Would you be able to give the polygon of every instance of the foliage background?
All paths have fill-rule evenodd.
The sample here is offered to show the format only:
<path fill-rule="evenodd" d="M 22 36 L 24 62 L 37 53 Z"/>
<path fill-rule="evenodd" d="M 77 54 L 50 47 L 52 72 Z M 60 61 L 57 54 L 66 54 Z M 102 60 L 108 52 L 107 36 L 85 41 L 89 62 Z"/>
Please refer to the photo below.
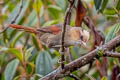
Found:
<path fill-rule="evenodd" d="M 0 35 L 0 80 L 18 80 L 21 78 L 26 79 L 37 80 L 42 77 L 51 72 L 59 66 L 58 60 L 60 59 L 60 55 L 58 51 L 53 50 L 55 49 L 50 49 L 46 48 L 43 44 L 44 51 L 40 50 L 38 41 L 35 35 L 34 34 L 30 34 L 26 32 L 14 30 L 9 28 L 4 32 Z M 21 12 L 15 23 L 16 24 L 18 24 L 35 28 L 37 28 L 49 26 L 54 24 L 63 23 L 65 12 L 68 4 L 68 0 L 23 0 L 23 7 Z M 119 25 L 120 13 L 120 0 L 82 0 L 83 3 L 87 10 L 87 14 L 93 21 L 97 29 L 101 30 L 104 34 L 107 42 L 109 41 L 117 35 L 119 34 L 120 24 Z M 0 26 L 1 30 L 13 20 L 17 14 L 19 10 L 21 4 L 21 0 L 0 0 Z M 88 65 L 85 66 L 78 70 L 72 73 L 78 76 L 83 80 L 91 80 L 98 79 L 100 78 L 100 74 L 99 74 L 95 64 L 95 62 L 91 68 L 88 73 Z M 72 60 L 75 60 L 89 51 L 93 43 L 93 38 L 92 34 L 90 40 L 88 43 L 88 48 L 86 49 L 78 47 L 70 47 L 71 54 L 72 56 Z M 120 65 L 119 60 L 113 58 L 109 58 L 108 65 L 108 76 L 105 77 L 111 80 L 112 69 L 114 65 Z M 75 9 L 72 10 L 71 26 L 75 26 Z M 70 77 L 66 77 L 62 79 L 65 80 L 74 80 Z M 90 31 L 83 22 L 82 26 L 90 32 Z M 118 52 L 120 51 L 119 47 L 115 50 Z M 68 60 L 66 60 L 66 65 L 68 62 Z M 76 0 L 76 4 L 74 5 L 77 5 L 77 0 Z M 102 80 L 107 80 L 103 78 Z"/>

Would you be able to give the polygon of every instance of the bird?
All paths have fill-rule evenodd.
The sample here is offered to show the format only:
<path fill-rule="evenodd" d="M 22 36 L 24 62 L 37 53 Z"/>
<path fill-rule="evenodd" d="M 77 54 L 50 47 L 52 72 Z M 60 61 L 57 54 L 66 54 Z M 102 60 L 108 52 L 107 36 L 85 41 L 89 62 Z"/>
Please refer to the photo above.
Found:
<path fill-rule="evenodd" d="M 51 48 L 60 48 L 61 46 L 62 28 L 63 24 L 60 24 L 52 25 L 49 27 L 42 27 L 38 29 L 32 28 L 26 26 L 14 24 L 9 24 L 9 27 L 12 28 L 28 32 L 36 34 L 40 41 L 48 47 Z M 65 47 L 76 46 L 86 46 L 87 41 L 88 43 L 89 37 L 90 35 L 88 31 L 83 29 L 80 27 L 71 27 L 70 25 L 66 25 L 66 29 L 65 33 L 64 44 Z"/>

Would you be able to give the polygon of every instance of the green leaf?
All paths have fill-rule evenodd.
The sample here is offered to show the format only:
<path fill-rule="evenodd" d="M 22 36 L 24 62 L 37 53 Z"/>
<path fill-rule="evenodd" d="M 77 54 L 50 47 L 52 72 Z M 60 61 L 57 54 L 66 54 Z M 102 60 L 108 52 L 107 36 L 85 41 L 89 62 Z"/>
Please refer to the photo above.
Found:
<path fill-rule="evenodd" d="M 19 32 L 13 39 L 10 43 L 10 46 L 13 47 L 14 47 L 16 43 L 24 34 L 24 32 Z"/>
<path fill-rule="evenodd" d="M 11 53 L 15 56 L 21 61 L 23 61 L 23 55 L 22 54 L 18 49 L 14 48 L 4 48 L 6 47 L 2 48 L 1 47 L 0 51 L 4 51 L 8 53 Z"/>
<path fill-rule="evenodd" d="M 12 40 L 15 36 L 17 34 L 17 30 L 16 29 L 12 31 L 10 35 L 9 40 Z"/>
<path fill-rule="evenodd" d="M 4 43 L 7 45 L 8 43 L 8 38 L 7 31 L 3 32 L 3 35 L 2 35 Z"/>
<path fill-rule="evenodd" d="M 19 75 L 17 76 L 12 80 L 19 80 L 21 76 L 22 75 Z"/>
<path fill-rule="evenodd" d="M 118 19 L 118 15 L 106 15 L 107 20 L 111 20 Z"/>
<path fill-rule="evenodd" d="M 46 75 L 52 71 L 53 71 L 53 68 L 51 56 L 49 55 L 47 51 L 43 51 L 41 52 L 40 52 L 36 60 L 36 74 Z"/>
<path fill-rule="evenodd" d="M 55 0 L 57 5 L 61 8 L 63 9 L 61 10 L 65 10 L 67 5 L 65 0 Z"/>
<path fill-rule="evenodd" d="M 21 52 L 17 49 L 13 48 L 9 48 L 8 51 L 9 52 L 16 56 L 20 61 L 23 61 L 23 56 Z"/>
<path fill-rule="evenodd" d="M 50 21 L 47 21 L 47 22 L 42 25 L 44 26 L 48 26 L 58 23 L 59 20 L 54 20 Z"/>
<path fill-rule="evenodd" d="M 36 24 L 38 19 L 36 13 L 35 9 L 34 11 L 33 9 L 32 11 L 28 17 L 28 22 L 26 26 L 32 26 Z M 42 17 L 44 10 L 44 8 L 41 8 L 40 14 L 39 14 L 41 18 L 41 19 L 39 20 L 43 20 L 42 19 L 41 15 Z M 42 21 L 41 22 L 42 24 Z"/>
<path fill-rule="evenodd" d="M 11 60 L 13 61 L 9 62 L 5 69 L 4 76 L 5 76 L 5 80 L 13 80 L 13 78 L 15 74 L 17 67 L 19 63 L 19 60 L 18 59 L 14 59 L 16 60 Z"/>
<path fill-rule="evenodd" d="M 98 10 L 99 10 L 101 6 L 103 0 L 94 0 L 95 6 L 97 11 Z"/>
<path fill-rule="evenodd" d="M 34 62 L 29 62 L 27 66 L 27 71 L 29 74 L 33 74 L 35 66 Z"/>
<path fill-rule="evenodd" d="M 40 11 L 40 10 L 42 6 L 42 1 L 40 0 L 36 0 L 34 4 L 33 5 L 33 6 L 36 11 L 36 13 L 37 11 L 39 15 Z"/>
<path fill-rule="evenodd" d="M 38 52 L 39 51 L 40 51 L 39 45 L 36 39 L 34 33 L 32 36 L 32 41 L 34 45 Z"/>
<path fill-rule="evenodd" d="M 57 10 L 59 11 L 63 10 L 61 8 L 55 5 L 49 5 L 48 8 L 52 8 Z"/>
<path fill-rule="evenodd" d="M 115 15 L 116 13 L 114 9 L 106 9 L 104 12 L 105 15 Z"/>
<path fill-rule="evenodd" d="M 4 40 L 3 39 L 3 35 L 0 35 L 0 45 L 2 46 L 6 46 L 6 44 Z"/>
<path fill-rule="evenodd" d="M 53 17 L 55 19 L 60 19 L 60 16 L 61 8 L 54 5 L 49 5 L 48 7 L 48 11 L 51 17 Z"/>
<path fill-rule="evenodd" d="M 78 53 L 80 50 L 80 48 L 71 46 L 70 49 L 71 54 L 73 58 L 77 59 L 79 56 L 79 55 L 75 53 Z"/>
<path fill-rule="evenodd" d="M 103 14 L 103 12 L 106 7 L 109 0 L 104 0 L 102 4 L 102 9 L 101 7 L 100 12 L 102 12 Z"/>
<path fill-rule="evenodd" d="M 106 76 L 105 76 L 100 79 L 102 80 L 108 80 Z"/>
<path fill-rule="evenodd" d="M 118 23 L 114 25 L 106 37 L 105 42 L 108 42 L 116 36 L 116 34 L 120 29 L 120 23 Z"/>
<path fill-rule="evenodd" d="M 34 11 L 33 9 L 28 17 L 28 21 L 27 26 L 32 26 L 36 24 L 37 22 L 37 17 L 35 9 Z"/>
<path fill-rule="evenodd" d="M 32 47 L 28 49 L 27 49 L 25 53 L 25 61 L 27 61 L 31 55 L 32 52 L 34 48 Z"/>
<path fill-rule="evenodd" d="M 118 10 L 120 10 L 120 0 L 118 0 L 118 2 L 116 8 Z"/>
<path fill-rule="evenodd" d="M 113 59 L 112 61 L 120 67 L 120 63 L 118 58 Z"/>
<path fill-rule="evenodd" d="M 120 51 L 120 46 L 117 46 L 115 49 L 115 51 L 119 53 Z"/>
<path fill-rule="evenodd" d="M 43 75 L 37 74 L 34 75 L 39 77 L 39 78 L 43 77 Z"/>

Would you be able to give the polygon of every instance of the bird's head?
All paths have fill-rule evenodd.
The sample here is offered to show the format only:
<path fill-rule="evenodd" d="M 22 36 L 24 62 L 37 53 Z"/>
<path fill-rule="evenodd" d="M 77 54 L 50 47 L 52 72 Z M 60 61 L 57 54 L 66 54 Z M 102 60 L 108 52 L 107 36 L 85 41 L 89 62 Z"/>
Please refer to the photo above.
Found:
<path fill-rule="evenodd" d="M 86 42 L 88 42 L 90 35 L 88 31 L 87 30 L 83 30 L 79 33 L 81 33 L 80 38 L 81 42 L 82 40 L 83 45 L 87 46 L 86 45 Z"/>
<path fill-rule="evenodd" d="M 81 41 L 82 45 L 86 46 L 86 43 L 89 39 L 90 35 L 88 31 L 86 30 L 84 30 L 80 27 L 72 27 L 70 30 L 71 37 L 72 39 L 77 41 Z"/>

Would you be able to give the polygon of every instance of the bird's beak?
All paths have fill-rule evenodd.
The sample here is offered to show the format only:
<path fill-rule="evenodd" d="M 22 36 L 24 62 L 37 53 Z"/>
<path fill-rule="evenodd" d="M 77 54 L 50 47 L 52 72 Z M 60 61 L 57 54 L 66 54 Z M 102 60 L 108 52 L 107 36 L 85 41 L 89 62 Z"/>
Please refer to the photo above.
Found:
<path fill-rule="evenodd" d="M 85 49 L 89 49 L 89 47 L 88 47 L 86 42 L 82 41 L 81 47 Z"/>
<path fill-rule="evenodd" d="M 86 42 L 82 41 L 83 46 L 87 47 L 85 46 L 87 46 Z"/>

